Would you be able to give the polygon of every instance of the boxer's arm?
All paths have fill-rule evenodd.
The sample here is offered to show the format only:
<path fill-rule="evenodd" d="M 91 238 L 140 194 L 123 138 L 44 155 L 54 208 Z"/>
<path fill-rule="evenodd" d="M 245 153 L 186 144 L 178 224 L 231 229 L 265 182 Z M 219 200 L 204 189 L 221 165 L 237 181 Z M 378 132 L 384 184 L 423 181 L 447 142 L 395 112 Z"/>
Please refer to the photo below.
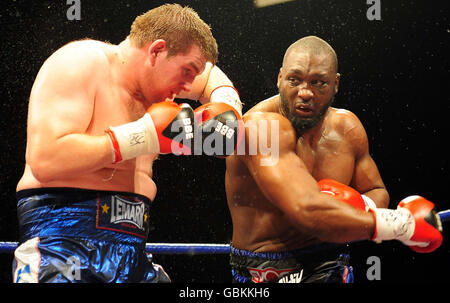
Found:
<path fill-rule="evenodd" d="M 360 159 L 356 161 L 355 171 L 351 185 L 351 186 L 356 188 L 360 193 L 368 197 L 375 203 L 376 207 L 381 208 L 387 208 L 389 205 L 390 198 L 387 190 L 384 185 L 380 176 L 376 165 L 374 161 L 371 156 L 368 154 Z"/>
<path fill-rule="evenodd" d="M 217 66 L 207 62 L 204 71 L 194 79 L 190 92 L 183 91 L 176 97 L 179 98 L 194 100 L 199 100 L 203 104 L 210 102 L 213 91 L 220 87 L 234 87 L 232 82 L 224 72 Z M 236 109 L 241 113 L 242 109 L 242 105 L 236 92 L 238 98 L 237 103 Z M 215 101 L 220 103 L 220 97 L 215 99 Z M 229 91 L 233 94 L 235 92 Z"/>
<path fill-rule="evenodd" d="M 101 52 L 95 49 L 88 49 L 71 45 L 62 48 L 56 52 L 44 63 L 37 76 L 31 92 L 30 99 L 27 130 L 27 142 L 26 161 L 30 165 L 33 175 L 41 182 L 47 182 L 57 178 L 67 178 L 77 174 L 94 171 L 111 163 L 111 149 L 109 140 L 106 135 L 92 136 L 85 134 L 91 122 L 94 106 L 96 80 L 102 77 L 104 61 L 106 60 Z"/>
<path fill-rule="evenodd" d="M 400 241 L 404 244 L 410 246 L 412 250 L 423 253 L 435 251 L 442 244 L 442 226 L 438 215 L 434 211 L 434 204 L 422 197 L 416 196 L 411 196 L 404 199 L 398 205 L 396 210 L 388 209 L 389 200 L 389 196 L 385 188 L 375 163 L 369 153 L 367 136 L 362 125 L 356 117 L 357 123 L 346 136 L 358 143 L 353 146 L 359 146 L 356 150 L 355 171 L 352 183 L 355 188 L 364 195 L 369 197 L 377 204 L 377 208 L 369 207 L 369 211 L 373 213 L 375 217 L 375 232 L 372 238 L 375 242 L 395 239 Z"/>
<path fill-rule="evenodd" d="M 383 182 L 376 164 L 369 152 L 369 144 L 367 134 L 360 120 L 352 112 L 347 112 L 345 124 L 346 124 L 345 136 L 351 142 L 355 155 L 355 162 L 354 171 L 350 186 L 354 188 L 359 192 L 374 201 L 377 207 L 387 208 L 389 204 L 389 195 Z"/>
<path fill-rule="evenodd" d="M 373 234 L 375 226 L 374 216 L 370 213 L 366 213 L 320 192 L 317 182 L 309 173 L 305 165 L 295 152 L 296 142 L 296 134 L 289 121 L 280 115 L 271 113 L 253 113 L 246 115 L 244 119 L 246 126 L 253 122 L 256 128 L 255 133 L 250 126 L 245 128 L 245 134 L 246 154 L 239 156 L 248 168 L 255 181 L 266 198 L 282 211 L 293 223 L 299 230 L 313 235 L 326 242 L 345 242 L 364 239 L 370 239 Z M 268 144 L 276 144 L 269 141 L 272 137 L 279 142 L 278 161 L 273 161 L 274 155 L 265 154 L 256 146 L 249 146 L 254 142 L 269 142 Z M 278 123 L 279 133 L 271 127 L 272 120 Z M 268 127 L 267 131 L 259 127 L 259 121 L 265 122 Z M 256 154 L 250 152 L 251 147 L 257 150 Z M 270 132 L 276 132 L 273 137 Z M 256 135 L 259 140 L 254 140 Z"/>
<path fill-rule="evenodd" d="M 204 71 L 194 79 L 190 92 L 183 91 L 176 97 L 178 98 L 194 100 L 199 100 L 203 104 L 209 102 L 209 97 L 211 93 L 214 88 L 223 85 L 227 85 L 231 86 L 233 85 L 231 81 L 227 76 L 218 66 L 214 65 L 210 62 L 207 62 Z"/>

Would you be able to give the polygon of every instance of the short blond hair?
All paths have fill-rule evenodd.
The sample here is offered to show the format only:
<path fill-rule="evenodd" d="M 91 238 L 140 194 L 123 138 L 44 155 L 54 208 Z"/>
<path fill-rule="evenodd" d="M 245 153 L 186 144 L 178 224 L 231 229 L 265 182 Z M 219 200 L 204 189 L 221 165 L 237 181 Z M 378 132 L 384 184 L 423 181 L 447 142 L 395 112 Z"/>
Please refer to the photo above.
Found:
<path fill-rule="evenodd" d="M 218 57 L 218 48 L 217 43 L 212 34 L 211 29 L 199 16 L 193 9 L 187 6 L 183 7 L 178 4 L 165 4 L 150 10 L 136 18 L 131 26 L 129 38 L 134 46 L 141 47 L 158 39 L 162 39 L 166 41 L 168 49 L 168 55 L 171 56 L 181 53 L 187 53 L 193 44 L 198 45 L 204 57 L 215 65 Z"/>

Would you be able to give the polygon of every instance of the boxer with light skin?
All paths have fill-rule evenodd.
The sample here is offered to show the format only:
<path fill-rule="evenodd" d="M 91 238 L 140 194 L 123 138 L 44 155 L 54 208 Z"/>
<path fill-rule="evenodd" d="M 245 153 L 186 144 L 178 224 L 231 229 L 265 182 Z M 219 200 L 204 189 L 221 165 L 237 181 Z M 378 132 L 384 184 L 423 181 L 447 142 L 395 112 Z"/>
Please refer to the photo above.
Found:
<path fill-rule="evenodd" d="M 152 179 L 152 164 L 159 154 L 178 152 L 190 153 L 188 144 L 193 129 L 201 128 L 203 115 L 213 120 L 227 112 L 227 119 L 240 120 L 241 101 L 229 78 L 215 65 L 218 54 L 217 44 L 208 25 L 191 8 L 167 4 L 151 10 L 135 19 L 128 37 L 118 45 L 91 40 L 73 41 L 55 52 L 45 61 L 36 77 L 29 100 L 26 158 L 24 173 L 17 186 L 20 245 L 15 251 L 14 282 L 72 282 L 65 266 L 67 258 L 75 256 L 79 261 L 80 282 L 168 282 L 169 278 L 162 268 L 149 262 L 145 253 L 145 241 L 149 232 L 148 212 L 150 202 L 154 200 L 158 188 Z M 194 111 L 188 104 L 182 105 L 166 100 L 176 98 L 198 100 L 205 105 Z M 179 129 L 171 127 L 180 122 L 183 127 Z M 187 138 L 175 143 L 175 137 Z"/>
<path fill-rule="evenodd" d="M 377 242 L 398 239 L 416 251 L 427 252 L 435 250 L 442 241 L 438 223 L 425 223 L 428 213 L 436 219 L 432 203 L 421 197 L 414 197 L 403 200 L 396 210 L 386 209 L 389 203 L 389 196 L 376 165 L 369 152 L 368 138 L 363 126 L 356 115 L 347 110 L 330 107 L 338 90 L 340 78 L 336 54 L 330 45 L 318 37 L 310 36 L 301 39 L 291 45 L 286 51 L 277 81 L 279 94 L 257 104 L 243 116 L 245 124 L 262 120 L 278 122 L 278 161 L 266 166 L 260 164 L 268 156 L 263 152 L 239 154 L 228 157 L 226 161 L 226 193 L 233 224 L 233 232 L 230 262 L 234 280 L 240 282 L 347 282 L 352 281 L 352 274 L 347 255 L 340 254 L 338 243 L 371 239 Z M 255 130 L 259 140 L 270 140 L 270 126 L 268 131 Z M 249 139 L 253 134 L 246 128 L 244 143 L 247 151 L 251 143 Z"/>

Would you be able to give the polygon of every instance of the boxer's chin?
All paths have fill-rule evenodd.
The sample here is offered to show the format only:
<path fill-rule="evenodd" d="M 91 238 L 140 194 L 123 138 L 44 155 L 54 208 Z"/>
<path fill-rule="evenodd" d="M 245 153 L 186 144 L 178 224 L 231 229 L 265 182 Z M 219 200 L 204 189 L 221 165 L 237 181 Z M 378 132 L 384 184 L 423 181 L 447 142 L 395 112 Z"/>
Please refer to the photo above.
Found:
<path fill-rule="evenodd" d="M 281 112 L 291 123 L 297 134 L 297 137 L 299 137 L 307 131 L 313 128 L 321 121 L 331 105 L 334 101 L 334 96 L 330 100 L 318 114 L 314 114 L 313 111 L 303 111 L 296 109 L 290 110 L 288 101 L 280 91 L 281 107 Z"/>
<path fill-rule="evenodd" d="M 287 118 L 291 123 L 297 134 L 297 136 L 300 136 L 307 131 L 313 128 L 319 123 L 323 116 L 322 115 L 318 115 L 311 117 L 300 117 L 294 114 L 293 115 L 289 115 Z"/>

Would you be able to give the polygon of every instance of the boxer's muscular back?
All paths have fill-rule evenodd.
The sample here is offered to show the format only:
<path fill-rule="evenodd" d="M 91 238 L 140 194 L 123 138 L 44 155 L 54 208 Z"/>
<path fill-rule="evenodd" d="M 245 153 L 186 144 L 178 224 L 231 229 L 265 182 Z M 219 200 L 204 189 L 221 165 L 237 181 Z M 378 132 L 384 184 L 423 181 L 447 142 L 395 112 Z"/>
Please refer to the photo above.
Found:
<path fill-rule="evenodd" d="M 54 131 L 59 136 L 74 133 L 79 133 L 95 136 L 103 136 L 106 128 L 134 121 L 145 113 L 145 108 L 131 96 L 120 84 L 120 80 L 115 72 L 119 62 L 120 57 L 117 46 L 91 40 L 71 42 L 55 52 L 43 65 L 36 78 L 30 97 L 28 118 L 26 163 L 24 173 L 17 186 L 17 190 L 45 187 L 72 187 L 105 190 L 123 191 L 139 193 L 153 199 L 156 193 L 156 187 L 151 178 L 152 172 L 152 163 L 157 155 L 147 155 L 128 161 L 90 171 L 75 174 L 69 173 L 47 180 L 38 179 L 33 174 L 29 161 L 31 154 L 36 152 L 42 145 L 55 143 L 49 139 Z M 64 120 L 60 115 L 70 115 L 71 112 L 76 113 L 72 119 L 70 128 L 65 125 Z M 87 93 L 78 101 L 71 100 L 71 96 L 78 94 L 81 90 Z M 40 136 L 43 140 L 32 140 Z M 68 132 L 63 131 L 67 127 Z M 71 152 L 68 150 L 60 152 Z M 65 165 L 59 163 L 54 165 Z"/>
<path fill-rule="evenodd" d="M 268 251 L 281 251 L 295 249 L 318 243 L 317 239 L 296 229 L 279 208 L 267 199 L 259 188 L 246 165 L 239 156 L 233 155 L 227 159 L 226 186 L 228 203 L 233 223 L 233 245 L 238 248 L 259 252 Z M 317 125 L 318 129 L 312 136 L 305 135 L 296 141 L 296 154 L 303 162 L 305 167 L 316 180 L 324 178 L 331 178 L 346 184 L 351 183 L 355 167 L 355 160 L 359 151 L 356 147 L 363 143 L 358 141 L 358 136 L 348 135 L 357 128 L 361 128 L 355 116 L 347 111 L 330 108 L 322 123 Z M 262 112 L 273 112 L 278 113 L 278 97 L 260 103 L 247 113 Z"/>

